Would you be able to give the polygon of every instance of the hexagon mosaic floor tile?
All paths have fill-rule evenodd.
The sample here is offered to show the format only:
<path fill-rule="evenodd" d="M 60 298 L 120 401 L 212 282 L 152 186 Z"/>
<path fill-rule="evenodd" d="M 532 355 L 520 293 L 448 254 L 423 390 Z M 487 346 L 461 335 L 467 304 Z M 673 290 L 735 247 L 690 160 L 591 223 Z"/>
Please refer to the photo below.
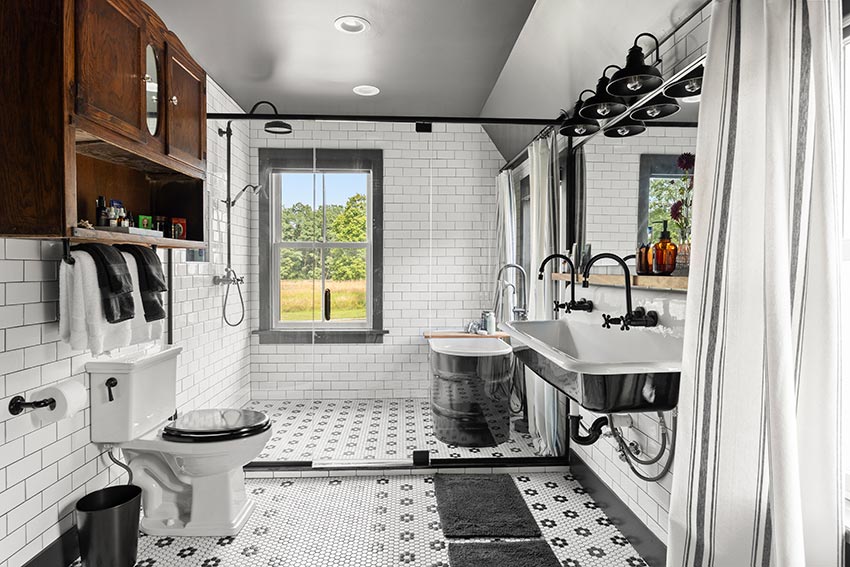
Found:
<path fill-rule="evenodd" d="M 505 439 L 502 443 L 492 447 L 465 447 L 440 441 L 435 435 L 429 399 L 374 399 L 370 400 L 252 400 L 244 408 L 265 412 L 273 421 L 274 433 L 263 451 L 255 461 L 357 461 L 366 460 L 411 462 L 413 450 L 429 450 L 432 458 L 458 459 L 463 458 L 503 458 L 536 456 L 531 434 L 515 432 L 513 422 L 495 425 L 508 432 L 493 435 L 493 439 Z M 490 410 L 485 407 L 484 417 L 493 421 L 487 414 Z"/>
<path fill-rule="evenodd" d="M 447 540 L 442 533 L 432 477 L 423 475 L 408 476 L 269 479 L 246 480 L 247 491 L 258 504 L 246 527 L 237 536 L 219 538 L 142 536 L 139 541 L 138 567 L 448 567 Z M 572 476 L 564 473 L 533 473 L 512 476 L 548 543 L 564 567 L 642 567 L 646 565 L 631 545 Z"/>

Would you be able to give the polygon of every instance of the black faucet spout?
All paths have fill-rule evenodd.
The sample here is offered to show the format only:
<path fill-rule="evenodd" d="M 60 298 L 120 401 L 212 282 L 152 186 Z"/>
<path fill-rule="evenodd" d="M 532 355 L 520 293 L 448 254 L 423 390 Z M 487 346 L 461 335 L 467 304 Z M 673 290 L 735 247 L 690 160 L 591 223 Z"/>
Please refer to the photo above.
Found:
<path fill-rule="evenodd" d="M 626 299 L 626 313 L 630 315 L 633 311 L 632 306 L 631 277 L 630 269 L 624 260 L 619 256 L 613 253 L 603 252 L 592 257 L 586 264 L 583 274 L 583 287 L 588 287 L 588 281 L 590 274 L 590 270 L 593 264 L 600 260 L 605 259 L 613 260 L 618 263 L 623 270 L 624 274 L 625 291 Z"/>
<path fill-rule="evenodd" d="M 575 304 L 575 268 L 574 264 L 570 258 L 563 254 L 554 253 L 548 256 L 541 262 L 538 273 L 538 279 L 542 280 L 544 276 L 545 266 L 551 261 L 555 259 L 560 259 L 566 263 L 569 267 L 570 273 L 570 278 L 571 304 Z"/>

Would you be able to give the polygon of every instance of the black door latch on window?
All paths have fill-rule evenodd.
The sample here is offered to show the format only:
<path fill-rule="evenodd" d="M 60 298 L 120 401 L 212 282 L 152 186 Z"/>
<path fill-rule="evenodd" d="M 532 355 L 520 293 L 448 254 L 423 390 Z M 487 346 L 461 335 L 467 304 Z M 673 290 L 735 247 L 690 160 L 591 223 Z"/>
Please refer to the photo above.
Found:
<path fill-rule="evenodd" d="M 327 322 L 331 320 L 331 292 L 330 288 L 326 288 L 324 294 L 324 318 Z"/>

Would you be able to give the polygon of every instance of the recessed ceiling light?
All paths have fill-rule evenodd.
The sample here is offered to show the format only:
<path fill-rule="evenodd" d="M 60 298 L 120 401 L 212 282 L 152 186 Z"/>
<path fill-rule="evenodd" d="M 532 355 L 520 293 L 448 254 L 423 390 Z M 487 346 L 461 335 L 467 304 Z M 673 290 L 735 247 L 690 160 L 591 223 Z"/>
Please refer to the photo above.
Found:
<path fill-rule="evenodd" d="M 334 26 L 337 30 L 345 33 L 354 34 L 362 33 L 370 28 L 370 22 L 364 18 L 352 15 L 348 15 L 337 18 L 334 22 Z"/>
<path fill-rule="evenodd" d="M 353 92 L 358 95 L 363 96 L 374 96 L 380 93 L 380 89 L 374 86 L 370 85 L 360 85 L 353 88 Z"/>

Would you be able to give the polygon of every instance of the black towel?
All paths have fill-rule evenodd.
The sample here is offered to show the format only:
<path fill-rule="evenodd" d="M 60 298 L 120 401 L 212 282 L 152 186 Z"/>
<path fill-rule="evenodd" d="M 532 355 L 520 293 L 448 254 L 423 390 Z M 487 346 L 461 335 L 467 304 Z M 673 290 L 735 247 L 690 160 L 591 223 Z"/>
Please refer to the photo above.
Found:
<path fill-rule="evenodd" d="M 135 307 L 132 296 L 132 279 L 127 265 L 119 250 L 107 245 L 91 243 L 78 245 L 73 249 L 86 252 L 90 255 L 95 263 L 105 319 L 110 323 L 117 323 L 132 319 L 135 315 Z"/>
<path fill-rule="evenodd" d="M 156 253 L 148 247 L 124 244 L 115 246 L 119 249 L 132 255 L 136 261 L 140 289 L 146 321 L 151 322 L 164 319 L 166 315 L 163 305 L 162 293 L 168 289 L 163 274 L 161 261 Z"/>

